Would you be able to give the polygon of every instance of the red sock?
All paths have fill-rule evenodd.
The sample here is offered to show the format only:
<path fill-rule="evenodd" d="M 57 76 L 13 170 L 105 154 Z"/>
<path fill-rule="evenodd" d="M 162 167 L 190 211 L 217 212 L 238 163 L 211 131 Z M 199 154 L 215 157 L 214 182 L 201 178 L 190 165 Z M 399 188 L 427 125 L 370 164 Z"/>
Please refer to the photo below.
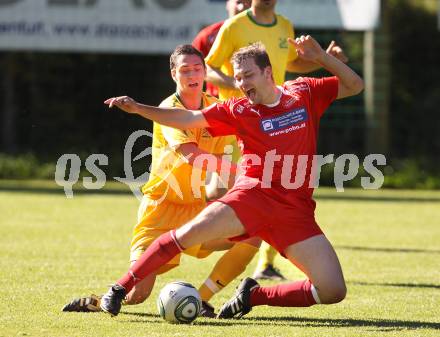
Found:
<path fill-rule="evenodd" d="M 141 256 L 130 268 L 129 272 L 116 282 L 118 284 L 124 287 L 127 293 L 139 282 L 151 273 L 156 270 L 182 251 L 182 249 L 175 238 L 175 229 L 159 236 L 146 250 Z"/>
<path fill-rule="evenodd" d="M 250 301 L 252 306 L 264 305 L 286 307 L 307 307 L 316 304 L 316 302 L 312 294 L 311 286 L 313 286 L 309 280 L 302 281 L 287 283 L 269 287 L 257 287 L 251 292 Z"/>

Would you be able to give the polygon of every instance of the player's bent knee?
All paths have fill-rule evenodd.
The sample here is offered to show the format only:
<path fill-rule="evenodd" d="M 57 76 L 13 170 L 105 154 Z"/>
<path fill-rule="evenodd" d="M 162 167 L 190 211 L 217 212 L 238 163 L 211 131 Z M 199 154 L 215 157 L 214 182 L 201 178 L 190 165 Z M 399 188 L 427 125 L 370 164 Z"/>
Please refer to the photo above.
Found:
<path fill-rule="evenodd" d="M 127 298 L 125 302 L 126 305 L 137 305 L 142 303 L 147 299 L 145 298 L 141 298 L 129 297 L 131 298 Z"/>
<path fill-rule="evenodd" d="M 141 283 L 136 285 L 126 296 L 125 300 L 125 304 L 130 305 L 134 305 L 142 303 L 150 296 L 152 290 L 152 286 L 149 284 L 146 284 L 142 282 Z M 148 282 L 149 283 L 148 280 L 144 280 L 144 282 Z"/>
<path fill-rule="evenodd" d="M 206 242 L 202 243 L 201 247 L 201 251 L 220 251 L 227 250 L 233 247 L 234 243 L 226 239 L 219 239 L 217 240 L 213 240 Z"/>
<path fill-rule="evenodd" d="M 135 305 L 143 303 L 149 296 L 151 292 L 151 291 L 147 293 L 146 292 L 142 293 L 140 292 L 132 291 L 126 296 L 125 303 L 128 305 Z"/>
<path fill-rule="evenodd" d="M 262 240 L 258 237 L 252 237 L 248 239 L 242 242 L 252 246 L 259 248 L 261 246 Z"/>
<path fill-rule="evenodd" d="M 319 296 L 322 304 L 333 304 L 338 303 L 345 299 L 347 293 L 347 289 L 344 282 L 343 284 L 334 285 L 328 289 L 327 288 L 325 292 L 319 292 Z"/>
<path fill-rule="evenodd" d="M 199 239 L 198 239 L 201 235 L 202 237 L 202 232 L 200 228 L 199 227 L 199 223 L 194 221 L 195 222 L 188 223 L 181 227 L 176 230 L 176 236 L 177 240 L 182 247 L 184 248 L 188 248 L 193 246 L 198 243 Z"/>

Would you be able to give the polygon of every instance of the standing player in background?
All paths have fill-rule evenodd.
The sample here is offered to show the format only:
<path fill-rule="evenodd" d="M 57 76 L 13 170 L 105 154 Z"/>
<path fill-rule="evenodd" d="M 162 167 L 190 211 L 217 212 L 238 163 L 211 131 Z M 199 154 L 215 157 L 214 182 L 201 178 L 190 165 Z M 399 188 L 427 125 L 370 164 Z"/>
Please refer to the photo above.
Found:
<path fill-rule="evenodd" d="M 294 47 L 287 42 L 287 38 L 294 38 L 294 31 L 292 23 L 283 16 L 275 13 L 276 0 L 252 0 L 251 8 L 227 20 L 221 27 L 214 43 L 206 59 L 208 70 L 207 81 L 219 87 L 219 99 L 224 100 L 243 95 L 235 85 L 232 66 L 229 60 L 235 51 L 254 42 L 262 42 L 270 58 L 275 84 L 280 85 L 285 81 L 285 72 L 306 73 L 319 69 L 321 66 L 298 56 Z M 276 252 L 271 246 L 263 242 L 260 249 L 260 256 L 253 278 L 258 279 L 271 279 L 278 280 L 285 279 L 281 273 L 273 267 Z M 325 51 L 346 63 L 347 59 L 341 48 L 333 40 Z"/>
<path fill-rule="evenodd" d="M 208 26 L 203 29 L 197 34 L 192 43 L 192 45 L 200 51 L 205 58 L 207 56 L 224 21 L 219 22 L 215 23 Z M 226 9 L 229 18 L 234 16 L 249 8 L 251 4 L 251 0 L 226 0 Z M 218 97 L 218 88 L 210 82 L 206 82 L 206 93 L 207 93 L 213 96 Z"/>
<path fill-rule="evenodd" d="M 218 314 L 219 318 L 240 317 L 250 312 L 254 306 L 263 305 L 286 307 L 306 307 L 318 304 L 329 304 L 341 302 L 346 297 L 346 286 L 340 263 L 334 249 L 316 222 L 314 213 L 316 204 L 313 199 L 312 164 L 316 153 L 320 119 L 331 103 L 335 100 L 358 94 L 363 90 L 363 80 L 349 67 L 328 53 L 310 36 L 302 36 L 294 41 L 289 39 L 303 58 L 320 64 L 334 76 L 319 78 L 307 77 L 285 82 L 281 87 L 275 84 L 269 58 L 262 44 L 258 43 L 242 48 L 234 54 L 232 59 L 235 79 L 245 97 L 235 98 L 209 106 L 201 111 L 163 108 L 140 104 L 126 96 L 108 98 L 104 103 L 172 127 L 206 128 L 210 134 L 218 136 L 235 134 L 239 140 L 245 159 L 239 164 L 243 172 L 226 195 L 208 206 L 195 218 L 176 230 L 171 230 L 155 240 L 132 267 L 114 284 L 102 298 L 101 308 L 113 316 L 118 315 L 124 295 L 143 279 L 153 273 L 186 248 L 221 238 L 229 238 L 239 241 L 256 235 L 270 243 L 294 265 L 304 272 L 306 279 L 267 287 L 261 286 L 252 278 L 243 280 L 231 300 L 225 303 Z"/>
<path fill-rule="evenodd" d="M 224 151 L 225 146 L 231 142 L 230 137 L 212 137 L 204 128 L 180 130 L 154 123 L 153 130 L 152 157 L 152 167 L 149 180 L 142 188 L 144 196 L 138 212 L 138 222 L 134 229 L 131 245 L 130 260 L 131 264 L 135 263 L 143 253 L 156 238 L 172 229 L 176 229 L 196 216 L 206 205 L 204 186 L 201 186 L 201 195 L 197 197 L 193 191 L 192 176 L 199 167 L 194 167 L 194 160 L 200 155 L 211 153 L 221 155 Z M 216 98 L 203 93 L 203 84 L 206 73 L 204 59 L 200 52 L 191 45 L 181 45 L 176 48 L 170 58 L 171 75 L 176 84 L 176 92 L 161 103 L 160 107 L 171 107 L 191 109 L 202 109 L 216 102 Z M 218 291 L 242 273 L 257 251 L 260 243 L 259 238 L 240 243 L 224 242 L 209 243 L 188 248 L 184 253 L 199 258 L 207 257 L 212 251 L 230 249 L 219 260 L 210 276 L 199 290 L 203 302 L 201 315 L 207 317 L 215 317 L 214 308 L 208 303 L 214 292 L 206 289 L 206 284 Z M 157 276 L 179 265 L 180 253 L 166 264 L 137 284 L 127 295 L 124 303 L 128 305 L 141 303 L 149 297 Z M 99 305 L 100 297 L 92 296 L 73 300 L 64 307 L 62 311 L 100 311 Z M 205 171 L 195 175 L 203 180 Z M 234 256 L 233 263 L 223 261 L 230 261 L 229 254 Z M 222 166 L 220 157 L 218 169 Z"/>

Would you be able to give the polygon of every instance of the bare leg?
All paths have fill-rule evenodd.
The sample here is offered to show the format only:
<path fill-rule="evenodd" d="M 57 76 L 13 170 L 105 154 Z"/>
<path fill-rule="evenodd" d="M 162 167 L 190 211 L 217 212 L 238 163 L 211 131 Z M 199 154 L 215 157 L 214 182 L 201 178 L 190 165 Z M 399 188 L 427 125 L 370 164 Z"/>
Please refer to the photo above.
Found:
<path fill-rule="evenodd" d="M 245 233 L 245 229 L 236 215 L 232 208 L 220 202 L 215 202 L 208 206 L 192 220 L 188 223 L 176 230 L 176 239 L 183 248 L 187 248 L 202 243 L 219 239 L 232 237 L 244 234 Z"/>
<path fill-rule="evenodd" d="M 210 205 L 201 212 L 197 217 L 178 229 L 163 234 L 156 239 L 146 250 L 142 255 L 131 267 L 127 274 L 117 281 L 116 283 L 128 292 L 138 283 L 151 274 L 154 273 L 184 249 L 209 241 L 236 236 L 244 233 L 246 231 L 236 216 L 232 208 L 221 203 L 217 202 Z"/>
<path fill-rule="evenodd" d="M 156 274 L 152 273 L 135 285 L 133 289 L 127 294 L 125 300 L 125 304 L 129 305 L 133 305 L 143 303 L 150 295 L 156 280 Z"/>
<path fill-rule="evenodd" d="M 209 242 L 204 242 L 200 247 L 204 250 L 219 251 L 228 250 L 235 246 L 238 243 L 235 243 L 227 239 L 216 239 L 218 240 L 207 241 Z M 254 237 L 238 242 L 240 243 L 244 243 L 251 246 L 258 248 L 259 248 L 262 241 L 259 237 Z"/>
<path fill-rule="evenodd" d="M 227 250 L 233 247 L 234 243 L 226 239 L 216 239 L 218 240 L 213 240 L 206 242 L 205 242 L 201 245 L 201 249 L 211 251 L 220 251 Z"/>
<path fill-rule="evenodd" d="M 158 237 L 146 250 L 142 255 L 131 267 L 129 271 L 112 286 L 106 294 L 102 297 L 100 306 L 102 310 L 116 316 L 120 311 L 122 302 L 126 294 L 130 292 L 136 284 L 140 282 L 151 274 L 156 273 L 158 269 L 164 265 L 174 257 L 181 252 L 182 248 L 186 248 L 209 241 L 241 235 L 245 233 L 245 229 L 231 208 L 219 202 L 215 202 L 206 208 L 193 220 L 176 230 L 165 233 Z"/>
<path fill-rule="evenodd" d="M 289 246 L 285 249 L 285 254 L 289 259 L 293 263 L 307 275 L 317 291 L 321 303 L 326 304 L 336 303 L 342 301 L 346 295 L 346 287 L 341 267 L 337 256 L 332 246 L 328 240 L 324 235 L 319 235 Z"/>
<path fill-rule="evenodd" d="M 149 297 L 154 286 L 156 278 L 156 273 L 152 273 L 140 282 L 134 286 L 134 288 L 126 295 L 125 300 L 125 304 L 130 305 L 134 305 L 142 303 Z M 130 264 L 132 265 L 137 261 L 134 261 Z"/>
<path fill-rule="evenodd" d="M 131 291 L 126 295 L 126 304 L 138 304 L 144 302 L 149 296 L 155 283 L 156 275 L 155 273 L 151 273 L 141 281 L 137 283 Z M 202 248 L 208 250 L 226 250 L 234 246 L 234 243 L 226 239 L 222 238 L 209 241 L 202 244 Z M 217 202 L 217 206 L 212 207 L 217 209 L 216 214 L 227 217 L 230 222 L 234 223 L 232 218 L 236 216 L 231 208 L 223 204 Z M 200 214 L 194 220 L 200 228 L 202 222 L 212 221 L 212 216 Z M 251 245 L 258 246 L 261 241 L 257 238 L 253 238 L 243 241 Z M 179 239 L 178 239 L 180 244 L 185 247 L 190 247 L 186 244 L 182 244 Z M 242 225 L 240 224 L 237 218 L 237 227 Z M 220 223 L 224 220 L 220 220 L 218 222 Z M 204 233 L 202 231 L 198 233 Z M 177 232 L 176 237 L 178 237 Z M 234 234 L 230 236 L 236 235 Z"/>
<path fill-rule="evenodd" d="M 236 294 L 227 302 L 221 308 L 218 315 L 219 318 L 231 318 L 235 316 L 241 317 L 249 312 L 253 306 L 264 305 L 287 307 L 307 307 L 319 303 L 328 304 L 340 302 L 345 298 L 346 292 L 345 283 L 340 265 L 334 249 L 324 235 L 318 235 L 305 240 L 291 245 L 286 248 L 284 252 L 291 262 L 293 263 L 307 275 L 309 279 L 305 280 L 263 287 L 259 286 L 257 282 L 251 278 L 247 278 L 243 280 L 237 289 Z"/>

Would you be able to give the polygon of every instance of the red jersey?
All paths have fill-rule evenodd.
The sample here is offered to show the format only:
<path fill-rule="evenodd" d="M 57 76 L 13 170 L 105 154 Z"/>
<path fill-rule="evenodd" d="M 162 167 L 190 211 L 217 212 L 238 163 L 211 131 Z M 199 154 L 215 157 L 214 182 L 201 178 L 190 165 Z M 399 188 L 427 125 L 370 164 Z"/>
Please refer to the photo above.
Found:
<path fill-rule="evenodd" d="M 212 105 L 203 110 L 203 114 L 210 126 L 207 130 L 214 136 L 228 135 L 232 134 L 236 135 L 243 155 L 241 166 L 245 176 L 258 179 L 261 183 L 261 187 L 280 186 L 300 192 L 304 192 L 311 197 L 313 190 L 309 185 L 312 159 L 316 152 L 319 121 L 322 115 L 329 105 L 336 99 L 338 92 L 338 77 L 327 77 L 325 78 L 299 78 L 293 81 L 285 82 L 281 87 L 281 96 L 279 102 L 272 106 L 262 105 L 252 105 L 246 97 L 238 98 L 232 98 L 224 102 Z M 303 169 L 303 180 L 299 179 L 297 170 Z M 299 156 L 304 157 L 298 161 Z"/>
<path fill-rule="evenodd" d="M 208 55 L 211 48 L 219 31 L 221 26 L 223 25 L 224 21 L 221 21 L 208 26 L 201 30 L 197 35 L 191 44 L 200 51 L 203 55 L 205 57 Z M 208 82 L 206 84 L 206 92 L 213 96 L 218 97 L 218 88 L 214 85 Z"/>

